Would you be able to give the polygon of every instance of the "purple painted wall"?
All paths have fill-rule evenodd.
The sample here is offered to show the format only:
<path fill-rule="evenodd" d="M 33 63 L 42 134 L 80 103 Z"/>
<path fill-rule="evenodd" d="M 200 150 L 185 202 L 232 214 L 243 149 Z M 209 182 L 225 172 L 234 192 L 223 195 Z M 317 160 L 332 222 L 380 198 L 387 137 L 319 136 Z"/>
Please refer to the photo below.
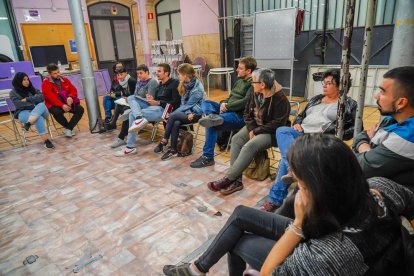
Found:
<path fill-rule="evenodd" d="M 202 34 L 206 34 L 219 33 L 219 26 L 217 18 L 218 12 L 218 0 L 205 0 L 206 4 L 201 1 L 187 0 L 180 0 L 181 19 L 182 25 L 182 36 L 198 35 Z M 210 7 L 213 11 L 208 8 Z"/>

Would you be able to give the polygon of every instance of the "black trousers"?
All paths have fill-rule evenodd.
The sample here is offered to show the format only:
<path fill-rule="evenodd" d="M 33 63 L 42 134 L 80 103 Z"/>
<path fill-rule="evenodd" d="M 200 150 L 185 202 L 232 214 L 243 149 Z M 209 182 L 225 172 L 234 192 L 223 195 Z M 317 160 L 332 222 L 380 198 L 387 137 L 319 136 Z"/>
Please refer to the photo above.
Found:
<path fill-rule="evenodd" d="M 84 111 L 84 109 L 81 105 L 77 105 L 75 109 L 75 111 L 69 122 L 68 121 L 64 115 L 65 111 L 60 107 L 56 106 L 52 106 L 49 110 L 51 114 L 52 114 L 56 121 L 66 129 L 73 130 L 73 129 L 78 123 L 81 119 L 83 115 Z"/>
<path fill-rule="evenodd" d="M 188 114 L 187 114 L 183 112 L 175 112 L 177 113 L 172 113 L 170 117 L 168 119 L 164 135 L 164 139 L 169 139 L 171 135 L 170 143 L 171 141 L 171 148 L 175 150 L 177 150 L 177 145 L 179 133 L 180 126 L 186 124 L 192 123 L 196 123 L 200 118 L 202 116 L 198 115 L 194 115 L 194 117 L 192 121 L 188 121 Z"/>
<path fill-rule="evenodd" d="M 212 266 L 219 261 L 221 257 L 227 254 L 229 271 L 229 276 L 241 276 L 246 268 L 246 262 L 256 270 L 260 270 L 268 254 L 276 242 L 284 233 L 286 228 L 292 221 L 291 219 L 275 214 L 244 206 L 238 206 L 218 234 L 209 247 L 194 263 L 201 272 L 207 273 Z"/>

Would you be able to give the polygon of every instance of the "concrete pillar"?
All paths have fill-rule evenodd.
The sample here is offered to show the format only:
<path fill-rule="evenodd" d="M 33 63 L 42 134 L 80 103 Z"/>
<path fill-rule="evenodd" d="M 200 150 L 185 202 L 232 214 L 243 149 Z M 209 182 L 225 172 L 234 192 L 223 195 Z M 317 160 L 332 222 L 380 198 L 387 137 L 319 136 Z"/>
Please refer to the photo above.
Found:
<path fill-rule="evenodd" d="M 89 52 L 89 48 L 86 36 L 85 26 L 84 22 L 82 9 L 80 0 L 68 0 L 68 4 L 74 33 L 75 37 L 79 60 L 82 79 L 82 85 L 83 85 L 89 120 L 89 126 L 91 133 L 95 130 L 101 131 L 104 129 L 101 117 L 95 80 L 92 65 L 91 57 Z"/>
<path fill-rule="evenodd" d="M 392 46 L 389 64 L 390 69 L 402 66 L 414 66 L 414 0 L 397 0 L 395 18 L 395 22 L 393 38 Z"/>

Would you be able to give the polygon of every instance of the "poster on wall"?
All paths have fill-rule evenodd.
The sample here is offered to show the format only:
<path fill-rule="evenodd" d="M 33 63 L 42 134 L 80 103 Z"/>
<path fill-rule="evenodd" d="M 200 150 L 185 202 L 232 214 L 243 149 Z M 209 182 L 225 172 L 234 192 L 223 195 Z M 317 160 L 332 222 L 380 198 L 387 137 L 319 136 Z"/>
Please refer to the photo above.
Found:
<path fill-rule="evenodd" d="M 71 54 L 72 53 L 77 53 L 76 41 L 74 39 L 70 39 L 72 40 L 69 40 L 69 45 Z"/>
<path fill-rule="evenodd" d="M 26 22 L 34 22 L 41 21 L 41 19 L 40 15 L 39 10 L 33 9 L 23 9 L 23 14 Z"/>

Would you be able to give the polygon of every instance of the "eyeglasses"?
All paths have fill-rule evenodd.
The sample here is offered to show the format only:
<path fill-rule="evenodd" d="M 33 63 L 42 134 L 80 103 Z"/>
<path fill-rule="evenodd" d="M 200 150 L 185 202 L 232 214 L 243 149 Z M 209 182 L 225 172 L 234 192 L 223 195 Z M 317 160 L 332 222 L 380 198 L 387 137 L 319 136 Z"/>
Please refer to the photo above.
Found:
<path fill-rule="evenodd" d="M 334 83 L 330 81 L 326 82 L 325 81 L 321 81 L 323 87 L 324 85 L 329 86 L 334 85 Z"/>
<path fill-rule="evenodd" d="M 260 84 L 262 82 L 257 81 L 253 81 L 252 84 Z"/>

